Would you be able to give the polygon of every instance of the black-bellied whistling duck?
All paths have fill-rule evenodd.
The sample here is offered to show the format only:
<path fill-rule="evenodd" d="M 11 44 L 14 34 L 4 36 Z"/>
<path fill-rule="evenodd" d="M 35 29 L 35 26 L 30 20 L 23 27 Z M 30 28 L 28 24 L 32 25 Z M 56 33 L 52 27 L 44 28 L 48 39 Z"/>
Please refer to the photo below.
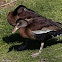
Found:
<path fill-rule="evenodd" d="M 42 41 L 41 46 L 39 52 L 32 55 L 30 56 L 34 57 L 38 56 L 42 51 L 42 49 L 44 45 L 44 41 L 45 41 L 52 38 L 53 37 L 58 36 L 56 35 L 61 35 L 62 33 L 62 29 L 60 28 L 61 24 L 53 21 L 52 20 L 40 17 L 37 17 L 33 18 L 30 20 L 29 21 L 22 18 L 20 18 L 16 21 L 16 25 L 12 33 L 14 33 L 17 29 L 21 30 L 20 33 L 21 36 L 26 38 L 35 39 L 33 40 L 38 40 Z M 24 28 L 24 32 L 23 30 Z"/>
<path fill-rule="evenodd" d="M 16 25 L 16 22 L 18 18 L 28 19 L 36 17 L 40 17 L 41 16 L 33 11 L 34 10 L 29 9 L 23 5 L 19 5 L 14 11 L 9 12 L 9 13 L 7 18 L 9 23 L 14 26 Z"/>

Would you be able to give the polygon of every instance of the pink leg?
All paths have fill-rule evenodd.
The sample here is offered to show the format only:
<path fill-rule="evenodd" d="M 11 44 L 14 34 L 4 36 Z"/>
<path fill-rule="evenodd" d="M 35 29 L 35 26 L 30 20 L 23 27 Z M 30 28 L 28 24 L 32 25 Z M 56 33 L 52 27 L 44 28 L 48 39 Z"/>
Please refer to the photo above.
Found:
<path fill-rule="evenodd" d="M 33 54 L 30 56 L 34 57 L 38 56 L 42 51 L 44 44 L 45 43 L 41 43 L 41 46 L 39 52 Z"/>

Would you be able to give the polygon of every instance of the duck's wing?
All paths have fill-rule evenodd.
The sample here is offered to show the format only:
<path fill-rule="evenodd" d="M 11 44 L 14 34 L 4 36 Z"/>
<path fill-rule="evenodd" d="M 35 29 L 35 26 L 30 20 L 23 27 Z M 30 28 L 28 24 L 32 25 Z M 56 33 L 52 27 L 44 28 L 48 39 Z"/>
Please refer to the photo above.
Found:
<path fill-rule="evenodd" d="M 57 30 L 59 31 L 50 31 L 46 33 L 40 34 L 35 34 L 35 39 L 38 40 L 45 41 L 55 37 L 57 37 L 61 35 L 62 35 L 62 30 Z"/>
<path fill-rule="evenodd" d="M 35 35 L 35 39 L 38 40 L 45 41 L 50 39 L 54 37 L 62 35 L 62 29 L 58 30 L 54 30 L 50 29 L 42 30 L 43 29 L 34 31 L 31 32 Z"/>
<path fill-rule="evenodd" d="M 48 27 L 43 27 L 42 29 L 38 30 L 31 31 L 36 34 L 41 34 L 46 33 L 52 31 L 57 31 L 62 29 L 55 26 L 50 26 Z"/>
<path fill-rule="evenodd" d="M 31 22 L 27 27 L 31 29 L 33 31 L 39 30 L 45 27 L 46 28 L 50 28 L 48 29 L 52 28 L 50 29 L 55 30 L 57 29 L 58 30 L 62 28 L 60 27 L 62 24 L 51 20 L 52 19 L 48 19 L 43 17 L 34 17 L 36 18 L 31 18 L 33 19 L 29 22 Z"/>

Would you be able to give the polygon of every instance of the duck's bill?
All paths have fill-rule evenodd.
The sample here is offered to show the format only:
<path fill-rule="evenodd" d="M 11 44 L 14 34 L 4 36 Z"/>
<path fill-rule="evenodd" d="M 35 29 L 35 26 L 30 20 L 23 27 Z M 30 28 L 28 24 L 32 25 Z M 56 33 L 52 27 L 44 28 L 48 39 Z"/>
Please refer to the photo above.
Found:
<path fill-rule="evenodd" d="M 14 29 L 12 32 L 12 34 L 16 32 L 18 29 L 16 25 Z"/>

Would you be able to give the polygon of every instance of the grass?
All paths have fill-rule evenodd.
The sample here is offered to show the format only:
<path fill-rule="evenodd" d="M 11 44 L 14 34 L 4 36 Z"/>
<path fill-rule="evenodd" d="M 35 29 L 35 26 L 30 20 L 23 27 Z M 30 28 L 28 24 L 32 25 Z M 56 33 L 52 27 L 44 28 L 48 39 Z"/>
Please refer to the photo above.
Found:
<path fill-rule="evenodd" d="M 43 50 L 41 54 L 37 57 L 33 58 L 30 56 L 31 54 L 38 51 L 40 49 L 31 50 L 27 50 L 29 49 L 22 51 L 16 51 L 12 50 L 12 51 L 8 53 L 9 48 L 14 45 L 19 45 L 23 42 L 20 42 L 25 40 L 21 38 L 21 39 L 22 40 L 18 41 L 20 37 L 18 36 L 20 35 L 18 35 L 16 40 L 16 36 L 11 34 L 12 31 L 14 27 L 13 27 L 10 25 L 9 24 L 7 21 L 7 16 L 9 11 L 13 10 L 20 4 L 22 4 L 33 10 L 39 14 L 43 16 L 58 22 L 61 22 L 62 24 L 62 0 L 21 0 L 17 1 L 15 5 L 9 9 L 0 9 L 0 62 L 62 62 L 62 44 L 58 41 L 61 41 L 62 40 L 62 36 L 61 36 L 57 38 L 54 38 L 59 40 L 52 40 L 54 39 L 47 41 L 45 46 L 46 46 Z M 18 33 L 17 31 L 15 34 L 18 34 Z M 6 44 L 8 45 L 5 45 Z"/>

